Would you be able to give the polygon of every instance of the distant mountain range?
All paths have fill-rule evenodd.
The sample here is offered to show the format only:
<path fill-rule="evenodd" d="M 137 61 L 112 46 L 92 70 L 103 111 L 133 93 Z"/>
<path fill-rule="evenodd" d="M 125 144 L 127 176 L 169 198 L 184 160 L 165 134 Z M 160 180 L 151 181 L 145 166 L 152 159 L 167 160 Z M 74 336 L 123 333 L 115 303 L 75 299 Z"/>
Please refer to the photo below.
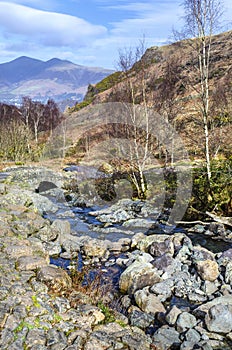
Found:
<path fill-rule="evenodd" d="M 24 56 L 23 56 L 6 63 L 0 64 L 0 102 L 4 102 L 10 104 L 20 104 L 23 96 L 31 97 L 34 100 L 45 102 L 50 98 L 54 99 L 61 107 L 63 110 L 66 105 L 72 106 L 78 101 L 82 100 L 87 90 L 88 85 L 96 83 L 112 73 L 113 71 L 108 69 L 78 65 L 66 60 L 61 60 L 56 58 L 46 61 L 39 60 Z"/>

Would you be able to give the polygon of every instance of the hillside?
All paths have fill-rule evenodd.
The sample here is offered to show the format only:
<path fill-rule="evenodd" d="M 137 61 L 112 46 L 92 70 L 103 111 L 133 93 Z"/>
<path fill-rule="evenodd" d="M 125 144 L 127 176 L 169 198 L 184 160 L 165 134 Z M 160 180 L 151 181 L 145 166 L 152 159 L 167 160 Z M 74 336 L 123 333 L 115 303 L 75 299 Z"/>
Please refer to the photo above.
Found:
<path fill-rule="evenodd" d="M 77 100 L 80 101 L 86 93 L 88 84 L 97 82 L 113 72 L 103 68 L 81 66 L 68 61 L 55 58 L 45 62 L 40 60 L 34 59 L 27 57 L 20 57 L 12 61 L 6 63 L 0 64 L 0 101 L 11 104 L 16 103 L 20 103 L 22 96 L 28 96 L 35 100 L 45 102 L 50 98 L 54 99 L 57 102 L 65 104 L 73 105 Z"/>
<path fill-rule="evenodd" d="M 92 106 L 105 102 L 130 102 L 131 95 L 128 91 L 128 80 L 133 86 L 134 101 L 138 105 L 144 105 L 142 93 L 142 84 L 145 88 L 147 105 L 165 117 L 177 130 L 187 147 L 191 157 L 201 157 L 204 151 L 204 132 L 199 115 L 199 95 L 200 91 L 199 78 L 196 73 L 196 68 L 198 63 L 196 52 L 193 51 L 191 43 L 183 41 L 160 47 L 150 47 L 143 56 L 126 74 L 122 72 L 114 73 L 90 88 L 85 98 L 85 102 L 72 109 L 70 119 L 74 124 L 81 120 L 82 113 L 75 112 L 88 103 Z M 232 41 L 232 31 L 213 36 L 209 77 L 210 91 L 210 132 L 211 156 L 222 154 L 227 157 L 231 155 L 232 109 Z M 75 129 L 71 133 L 75 136 Z"/>

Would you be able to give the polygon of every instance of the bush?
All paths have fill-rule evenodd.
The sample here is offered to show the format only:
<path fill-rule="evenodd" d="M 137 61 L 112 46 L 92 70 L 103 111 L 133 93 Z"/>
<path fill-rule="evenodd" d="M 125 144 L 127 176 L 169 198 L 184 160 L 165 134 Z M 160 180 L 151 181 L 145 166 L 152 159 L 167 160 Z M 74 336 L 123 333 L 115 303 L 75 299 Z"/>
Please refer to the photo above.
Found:
<path fill-rule="evenodd" d="M 199 220 L 199 211 L 203 216 L 206 211 L 215 211 L 220 214 L 226 216 L 230 216 L 232 213 L 232 158 L 224 160 L 213 160 L 211 164 L 212 175 L 210 183 L 210 187 L 207 178 L 207 171 L 205 167 L 196 168 L 193 173 L 193 183 L 192 194 L 191 207 L 197 210 Z M 188 213 L 192 212 L 188 209 Z"/>

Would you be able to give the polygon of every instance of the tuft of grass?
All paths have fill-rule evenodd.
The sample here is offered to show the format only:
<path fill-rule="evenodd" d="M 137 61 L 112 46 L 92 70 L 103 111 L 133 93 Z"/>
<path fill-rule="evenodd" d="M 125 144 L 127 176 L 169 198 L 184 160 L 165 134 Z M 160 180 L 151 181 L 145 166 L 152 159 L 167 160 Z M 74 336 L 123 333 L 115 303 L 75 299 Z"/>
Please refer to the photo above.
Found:
<path fill-rule="evenodd" d="M 102 322 L 102 324 L 111 323 L 116 321 L 114 314 L 114 311 L 106 305 L 101 301 L 99 301 L 97 305 L 101 310 L 105 317 L 105 318 Z"/>
<path fill-rule="evenodd" d="M 14 334 L 16 335 L 20 332 L 25 328 L 28 328 L 26 329 L 30 330 L 35 328 L 35 325 L 30 323 L 23 320 L 24 321 L 21 321 L 19 325 L 13 330 Z"/>
<path fill-rule="evenodd" d="M 59 323 L 63 320 L 61 316 L 59 314 L 55 313 L 53 317 L 53 322 L 52 320 L 53 325 Z"/>
<path fill-rule="evenodd" d="M 33 303 L 33 307 L 34 306 L 38 308 L 42 307 L 41 306 L 39 302 L 38 301 L 37 296 L 33 295 L 31 298 Z"/>

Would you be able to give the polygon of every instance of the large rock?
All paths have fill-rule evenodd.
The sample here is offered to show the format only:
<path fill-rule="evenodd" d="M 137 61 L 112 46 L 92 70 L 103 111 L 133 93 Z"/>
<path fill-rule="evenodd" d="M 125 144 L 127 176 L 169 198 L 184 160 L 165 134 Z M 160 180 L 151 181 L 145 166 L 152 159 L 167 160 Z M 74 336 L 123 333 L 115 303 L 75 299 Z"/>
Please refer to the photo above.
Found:
<path fill-rule="evenodd" d="M 181 313 L 181 311 L 175 304 L 167 314 L 166 313 L 165 319 L 170 326 L 174 326 L 176 322 L 178 317 Z"/>
<path fill-rule="evenodd" d="M 55 219 L 57 220 L 54 220 L 51 226 L 51 227 L 57 231 L 61 234 L 63 235 L 64 234 L 70 234 L 71 232 L 71 226 L 69 221 L 67 220 Z"/>
<path fill-rule="evenodd" d="M 58 206 L 53 203 L 47 198 L 36 193 L 31 192 L 31 191 L 15 187 L 14 188 L 10 188 L 10 190 L 6 195 L 2 196 L 1 201 L 1 205 L 6 207 L 10 204 L 18 204 L 23 206 L 32 208 L 36 210 L 41 214 L 45 212 L 55 212 L 58 210 Z"/>
<path fill-rule="evenodd" d="M 88 350 L 94 350 L 117 349 L 127 349 L 146 350 L 150 350 L 150 339 L 142 330 L 137 327 L 127 328 L 120 326 L 117 322 L 113 322 L 105 325 L 98 325 L 94 327 L 94 329 L 86 343 L 83 349 Z M 82 349 L 80 346 L 78 349 Z"/>
<path fill-rule="evenodd" d="M 90 257 L 100 257 L 98 258 L 105 256 L 107 249 L 108 246 L 106 241 L 94 239 L 92 239 L 85 242 L 82 248 L 82 252 L 83 252 L 85 256 Z"/>
<path fill-rule="evenodd" d="M 7 182 L 20 183 L 25 185 L 29 187 L 33 190 L 41 188 L 41 183 L 46 183 L 53 184 L 53 187 L 57 187 L 61 188 L 64 184 L 65 178 L 67 178 L 66 174 L 61 173 L 53 171 L 53 170 L 42 167 L 29 166 L 21 167 L 11 167 L 5 170 L 9 172 L 9 177 L 7 178 Z"/>
<path fill-rule="evenodd" d="M 208 312 L 205 318 L 205 322 L 207 327 L 210 332 L 221 333 L 227 333 L 231 332 L 232 328 L 232 305 L 227 305 L 219 304 L 211 307 Z"/>
<path fill-rule="evenodd" d="M 155 350 L 168 350 L 172 348 L 174 349 L 174 348 L 178 349 L 181 342 L 179 337 L 179 333 L 176 331 L 174 327 L 170 327 L 165 325 L 160 328 L 154 333 L 153 338 L 153 342 L 152 344 Z"/>
<path fill-rule="evenodd" d="M 212 306 L 219 305 L 219 304 L 226 305 L 232 305 L 232 295 L 225 295 L 227 296 L 222 296 L 214 299 L 211 301 L 201 305 L 194 310 L 194 314 L 206 314 Z"/>
<path fill-rule="evenodd" d="M 192 329 L 190 329 L 185 333 L 185 337 L 186 341 L 191 346 L 193 346 L 189 348 L 192 350 L 195 344 L 199 344 L 201 337 L 199 333 L 194 329 L 190 328 Z"/>
<path fill-rule="evenodd" d="M 214 236 L 219 237 L 217 236 L 225 237 L 226 235 L 226 230 L 224 225 L 220 223 L 215 222 L 211 222 L 213 223 L 210 223 L 209 227 L 209 231 L 212 232 Z"/>
<path fill-rule="evenodd" d="M 112 241 L 108 241 L 108 248 L 111 253 L 116 254 L 120 252 L 125 252 L 129 250 L 130 248 L 131 243 L 131 239 L 127 238 L 122 238 L 117 241 L 113 242 Z"/>
<path fill-rule="evenodd" d="M 181 333 L 189 329 L 193 328 L 197 324 L 197 320 L 195 316 L 187 312 L 182 312 L 178 317 L 176 322 L 177 330 Z"/>
<path fill-rule="evenodd" d="M 180 272 L 182 263 L 168 254 L 165 254 L 161 256 L 156 258 L 152 263 L 154 267 L 162 273 L 163 273 L 162 278 L 166 278 L 165 279 L 170 277 L 177 272 Z"/>
<path fill-rule="evenodd" d="M 219 265 L 226 266 L 231 260 L 232 262 L 232 248 L 229 249 L 221 253 L 220 254 L 219 252 L 220 256 L 218 259 L 218 261 Z"/>
<path fill-rule="evenodd" d="M 64 269 L 58 268 L 54 266 L 46 266 L 41 268 L 40 268 L 37 273 L 37 279 L 42 282 L 43 282 L 53 289 L 53 290 L 58 291 L 65 288 L 71 288 L 72 284 L 71 278 L 70 277 Z"/>
<path fill-rule="evenodd" d="M 25 241 L 22 241 L 17 244 L 16 243 L 11 245 L 7 246 L 4 251 L 8 254 L 10 258 L 18 258 L 22 256 L 28 256 L 32 255 L 33 250 L 31 246 L 27 240 L 23 240 Z"/>
<path fill-rule="evenodd" d="M 123 225 L 125 227 L 132 229 L 134 228 L 149 229 L 155 221 L 154 222 L 149 219 L 140 218 L 136 218 L 134 219 L 130 219 L 124 222 Z"/>
<path fill-rule="evenodd" d="M 42 242 L 50 242 L 55 240 L 58 236 L 59 232 L 54 228 L 52 226 L 46 225 L 38 231 L 35 235 L 35 237 L 39 238 Z"/>
<path fill-rule="evenodd" d="M 154 244 L 162 246 L 162 244 L 166 244 L 163 242 L 167 242 L 173 239 L 172 238 L 170 235 L 160 234 L 156 234 L 158 235 L 153 235 L 147 236 L 138 242 L 137 247 L 140 250 L 144 252 L 148 252 L 150 246 L 151 246 Z"/>
<path fill-rule="evenodd" d="M 217 262 L 209 259 L 205 260 L 201 260 L 197 261 L 196 266 L 197 271 L 200 276 L 203 280 L 207 280 L 212 282 L 216 280 L 219 275 L 219 268 Z"/>
<path fill-rule="evenodd" d="M 90 212 L 89 214 L 97 217 L 98 220 L 105 223 L 121 223 L 125 221 L 129 220 L 135 217 L 136 215 L 136 206 L 134 201 L 127 199 L 123 199 L 118 202 L 110 207 L 105 209 L 105 208 L 98 211 Z"/>
<path fill-rule="evenodd" d="M 151 313 L 155 315 L 158 313 L 165 313 L 166 311 L 163 305 L 160 301 L 158 297 L 153 294 L 149 292 L 149 287 L 145 287 L 144 289 L 136 291 L 134 295 L 136 303 L 140 308 L 140 309 L 146 313 Z"/>
<path fill-rule="evenodd" d="M 136 260 L 122 273 L 120 277 L 119 284 L 121 292 L 130 294 L 132 295 L 136 291 L 143 288 L 143 287 L 150 286 L 160 281 L 161 279 L 157 271 L 153 266 L 151 263 L 146 262 L 142 262 L 138 260 Z"/>
<path fill-rule="evenodd" d="M 138 327 L 142 329 L 145 329 L 154 323 L 154 319 L 155 319 L 154 315 L 143 312 L 142 311 L 135 307 L 133 307 L 133 308 L 130 312 L 129 316 L 130 322 L 131 325 L 134 326 Z"/>
<path fill-rule="evenodd" d="M 172 278 L 169 278 L 165 280 L 160 282 L 153 285 L 150 290 L 155 294 L 156 294 L 161 301 L 165 301 L 166 299 L 171 297 L 174 284 L 174 282 Z"/>
<path fill-rule="evenodd" d="M 62 246 L 63 250 L 73 256 L 78 254 L 76 254 L 76 253 L 80 251 L 81 247 L 81 243 L 79 237 L 77 237 L 70 235 L 66 235 L 61 239 L 62 243 Z M 75 254 L 73 254 L 74 252 Z"/>
<path fill-rule="evenodd" d="M 215 254 L 210 251 L 207 249 L 203 247 L 199 246 L 195 247 L 194 246 L 192 257 L 193 261 L 195 262 L 207 260 L 215 260 Z"/>
<path fill-rule="evenodd" d="M 153 242 L 149 247 L 149 253 L 154 257 L 159 257 L 165 254 L 169 254 L 169 255 L 173 256 L 174 252 L 174 247 L 173 243 L 169 237 L 162 242 Z"/>
<path fill-rule="evenodd" d="M 47 266 L 49 264 L 49 260 L 47 256 L 47 258 L 38 256 L 20 256 L 16 263 L 17 269 L 22 271 L 22 270 L 26 271 L 31 270 L 35 270 L 43 266 Z"/>

